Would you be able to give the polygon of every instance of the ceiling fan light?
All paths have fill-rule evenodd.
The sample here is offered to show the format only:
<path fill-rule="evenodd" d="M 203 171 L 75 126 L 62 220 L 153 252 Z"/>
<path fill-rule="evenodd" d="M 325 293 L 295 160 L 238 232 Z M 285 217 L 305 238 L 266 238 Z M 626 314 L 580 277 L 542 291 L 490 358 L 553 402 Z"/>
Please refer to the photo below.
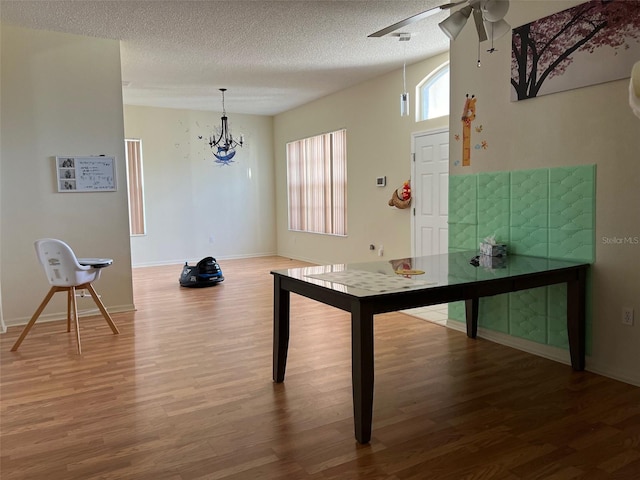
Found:
<path fill-rule="evenodd" d="M 467 6 L 453 13 L 447 18 L 438 24 L 441 30 L 448 36 L 451 41 L 455 40 L 462 30 L 463 29 L 472 10 L 472 6 Z"/>
<path fill-rule="evenodd" d="M 491 39 L 496 40 L 503 36 L 511 30 L 511 26 L 504 20 L 500 20 L 495 22 L 485 21 L 484 24 L 487 34 Z"/>
<path fill-rule="evenodd" d="M 491 22 L 496 22 L 504 18 L 509 9 L 509 0 L 484 0 L 481 4 L 481 8 L 483 15 L 484 19 Z"/>

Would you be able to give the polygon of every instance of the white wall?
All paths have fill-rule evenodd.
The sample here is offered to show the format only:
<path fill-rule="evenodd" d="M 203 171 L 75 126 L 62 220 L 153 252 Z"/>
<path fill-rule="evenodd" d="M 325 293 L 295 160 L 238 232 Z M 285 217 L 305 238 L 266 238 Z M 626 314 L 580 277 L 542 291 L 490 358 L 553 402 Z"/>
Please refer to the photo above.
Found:
<path fill-rule="evenodd" d="M 228 114 L 230 129 L 234 135 L 244 134 L 245 146 L 237 148 L 233 163 L 226 165 L 217 164 L 205 140 L 220 124 L 221 113 L 134 106 L 125 106 L 125 130 L 127 138 L 142 139 L 145 201 L 146 209 L 146 235 L 131 237 L 131 253 L 133 266 L 181 263 L 196 261 L 206 256 L 213 256 L 218 259 L 276 254 L 272 117 L 250 115 Z"/>
<path fill-rule="evenodd" d="M 634 306 L 637 318 L 640 314 L 640 244 L 609 244 L 602 240 L 606 237 L 640 237 L 640 216 L 637 212 L 640 199 L 640 122 L 632 113 L 628 104 L 628 79 L 583 88 L 516 102 L 510 102 L 510 34 L 503 37 L 496 45 L 498 51 L 492 55 L 482 54 L 482 68 L 476 68 L 477 38 L 473 26 L 468 24 L 451 48 L 451 146 L 451 174 L 597 164 L 596 223 L 596 262 L 593 269 L 593 353 L 587 361 L 588 369 L 640 385 L 640 322 L 631 328 L 620 323 L 622 306 Z M 453 136 L 461 130 L 458 113 L 462 113 L 466 93 L 475 94 L 478 99 L 475 126 L 481 123 L 489 148 L 472 156 L 471 167 L 456 166 L 454 162 L 462 156 L 453 148 L 461 148 Z M 580 2 L 538 1 L 532 2 L 512 2 L 506 20 L 515 27 L 575 5 Z"/>
<path fill-rule="evenodd" d="M 276 116 L 274 122 L 278 251 L 280 255 L 322 263 L 339 263 L 349 261 L 377 260 L 377 250 L 369 251 L 369 244 L 384 245 L 384 258 L 401 258 L 411 255 L 411 209 L 400 210 L 387 205 L 392 193 L 411 177 L 411 133 L 447 127 L 448 117 L 416 123 L 414 115 L 414 87 L 424 78 L 448 60 L 448 53 L 407 66 L 407 83 L 411 98 L 411 116 L 401 118 L 399 99 L 402 92 L 402 70 L 396 71 Z M 342 128 L 347 130 L 348 200 L 348 237 L 341 237 L 288 231 L 287 223 L 286 142 Z M 387 176 L 387 186 L 383 188 L 375 186 L 378 176 Z"/>
<path fill-rule="evenodd" d="M 119 43 L 115 41 L 26 29 L 3 25 L 1 49 L 1 179 L 0 257 L 1 261 L 2 316 L 8 325 L 26 322 L 50 287 L 36 259 L 33 242 L 41 237 L 58 237 L 69 243 L 79 256 L 102 256 L 115 258 L 114 265 L 105 271 L 96 286 L 110 312 L 133 309 L 124 150 L 124 138 Z M 54 160 L 55 155 L 89 155 L 105 154 L 116 156 L 118 191 L 94 193 L 57 193 Z M 45 311 L 45 318 L 64 318 L 66 314 L 66 297 L 59 294 Z M 88 299 L 79 309 L 95 308 Z"/>

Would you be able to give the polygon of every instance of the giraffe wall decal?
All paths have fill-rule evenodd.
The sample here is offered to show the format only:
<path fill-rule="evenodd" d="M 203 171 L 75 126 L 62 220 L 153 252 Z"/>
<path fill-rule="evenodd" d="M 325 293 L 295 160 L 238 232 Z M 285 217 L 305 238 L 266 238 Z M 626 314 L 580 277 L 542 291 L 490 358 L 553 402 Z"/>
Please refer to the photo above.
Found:
<path fill-rule="evenodd" d="M 470 96 L 467 93 L 461 120 L 462 120 L 463 134 L 463 153 L 462 166 L 470 166 L 471 162 L 470 156 L 471 150 L 470 146 L 471 144 L 471 123 L 476 119 L 476 100 L 475 95 Z"/>

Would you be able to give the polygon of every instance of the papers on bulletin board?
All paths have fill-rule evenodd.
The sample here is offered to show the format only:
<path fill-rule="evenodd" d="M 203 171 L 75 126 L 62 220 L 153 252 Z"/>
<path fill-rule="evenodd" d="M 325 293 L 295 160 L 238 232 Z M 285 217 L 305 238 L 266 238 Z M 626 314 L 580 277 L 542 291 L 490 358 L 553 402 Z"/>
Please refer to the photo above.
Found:
<path fill-rule="evenodd" d="M 116 182 L 115 161 L 115 157 L 99 156 L 80 157 L 68 156 L 56 156 L 56 165 L 58 192 L 83 192 L 116 191 L 117 187 Z"/>

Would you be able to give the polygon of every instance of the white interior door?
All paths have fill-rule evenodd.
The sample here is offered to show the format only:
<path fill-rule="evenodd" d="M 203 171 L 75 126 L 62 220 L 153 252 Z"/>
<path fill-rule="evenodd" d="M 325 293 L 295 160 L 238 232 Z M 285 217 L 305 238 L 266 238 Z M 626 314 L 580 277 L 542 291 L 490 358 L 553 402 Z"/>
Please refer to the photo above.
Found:
<path fill-rule="evenodd" d="M 439 131 L 437 132 L 414 134 L 413 141 L 414 163 L 412 181 L 412 195 L 414 199 L 413 246 L 413 255 L 417 257 L 448 252 L 448 187 L 449 165 L 449 131 Z"/>

